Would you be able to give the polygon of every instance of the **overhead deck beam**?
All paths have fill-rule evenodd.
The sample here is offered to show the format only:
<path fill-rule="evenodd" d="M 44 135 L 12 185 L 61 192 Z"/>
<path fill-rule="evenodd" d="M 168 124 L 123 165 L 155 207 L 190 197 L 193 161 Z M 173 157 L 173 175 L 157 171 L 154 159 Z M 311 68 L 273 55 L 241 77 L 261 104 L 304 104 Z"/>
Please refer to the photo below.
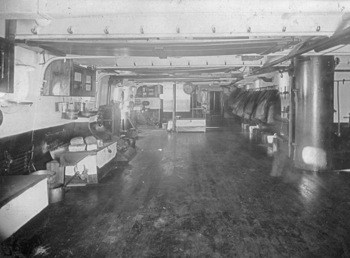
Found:
<path fill-rule="evenodd" d="M 262 1 L 258 0 L 221 1 L 205 0 L 189 0 L 185 1 L 159 0 L 150 0 L 146 1 L 136 0 L 106 0 L 102 1 L 90 0 L 77 0 L 73 1 L 51 0 L 0 0 L 0 18 L 5 19 L 18 19 L 17 38 L 37 39 L 44 38 L 134 38 L 190 38 L 188 37 L 212 38 L 242 36 L 274 36 L 332 35 L 341 23 L 348 19 L 350 11 L 350 1 L 315 0 L 301 1 L 289 0 L 285 1 L 275 0 Z"/>
<path fill-rule="evenodd" d="M 76 0 L 72 1 L 52 0 L 0 0 L 2 6 L 0 14 L 6 19 L 18 19 L 24 15 L 32 19 L 43 17 L 49 17 L 53 19 L 81 17 L 104 16 L 122 14 L 150 14 L 165 13 L 169 14 L 182 13 L 186 14 L 201 13 L 256 13 L 256 15 L 263 13 L 279 13 L 286 14 L 307 13 L 307 14 L 328 12 L 329 13 L 336 13 L 347 12 L 350 10 L 348 1 L 344 0 L 337 1 L 329 0 L 310 0 L 306 1 L 286 0 L 282 1 L 278 0 L 246 0 L 224 1 L 202 0 L 186 0 L 182 1 L 164 0 L 131 0 L 127 1 L 121 0 L 107 0 L 101 1 L 97 0 Z"/>
<path fill-rule="evenodd" d="M 92 17 L 68 18 L 54 19 L 47 23 L 43 23 L 33 20 L 18 20 L 16 39 L 133 39 L 213 39 L 241 37 L 272 36 L 328 36 L 332 35 L 342 21 L 344 13 L 316 13 L 312 14 L 300 13 L 296 14 L 274 13 L 263 13 L 259 15 L 248 13 L 233 12 L 215 13 L 202 13 L 198 12 L 194 13 L 154 14 L 128 14 L 116 15 L 112 17 Z"/>

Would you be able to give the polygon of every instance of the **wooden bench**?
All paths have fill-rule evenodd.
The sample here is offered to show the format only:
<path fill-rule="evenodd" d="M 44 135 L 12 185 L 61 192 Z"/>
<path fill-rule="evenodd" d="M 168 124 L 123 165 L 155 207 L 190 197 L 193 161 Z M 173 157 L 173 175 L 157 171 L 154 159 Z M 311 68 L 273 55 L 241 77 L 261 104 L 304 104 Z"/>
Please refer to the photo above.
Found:
<path fill-rule="evenodd" d="M 14 233 L 31 219 L 39 213 L 46 207 L 48 206 L 48 197 L 47 176 L 41 175 L 17 175 L 15 176 L 1 176 L 0 179 L 0 241 L 3 241 Z"/>
<path fill-rule="evenodd" d="M 176 120 L 176 131 L 179 132 L 206 132 L 206 120 L 201 118 L 181 118 L 183 119 Z"/>

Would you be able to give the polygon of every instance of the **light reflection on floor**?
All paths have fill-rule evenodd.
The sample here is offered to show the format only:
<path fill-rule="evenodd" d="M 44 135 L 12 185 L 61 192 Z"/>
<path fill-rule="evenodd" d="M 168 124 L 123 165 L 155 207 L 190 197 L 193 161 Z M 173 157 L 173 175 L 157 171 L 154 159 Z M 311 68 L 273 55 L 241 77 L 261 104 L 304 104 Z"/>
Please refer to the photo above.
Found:
<path fill-rule="evenodd" d="M 306 175 L 306 174 L 302 176 L 299 185 L 299 190 L 301 194 L 302 200 L 306 208 L 311 211 L 312 210 L 315 203 L 315 201 L 317 201 L 319 197 L 320 180 L 318 177 L 317 173 L 313 173 L 312 175 Z"/>

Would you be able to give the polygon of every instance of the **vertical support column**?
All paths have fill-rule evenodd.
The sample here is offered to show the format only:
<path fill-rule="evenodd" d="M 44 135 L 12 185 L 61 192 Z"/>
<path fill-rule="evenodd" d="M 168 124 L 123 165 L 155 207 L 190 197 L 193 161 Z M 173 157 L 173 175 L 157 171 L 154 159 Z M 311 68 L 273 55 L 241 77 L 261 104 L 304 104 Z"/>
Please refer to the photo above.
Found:
<path fill-rule="evenodd" d="M 194 118 L 195 118 L 195 112 L 194 114 L 195 110 L 195 90 L 193 91 L 192 92 L 190 96 L 191 98 L 190 97 L 191 111 L 191 117 Z"/>
<path fill-rule="evenodd" d="M 163 98 L 160 98 L 160 102 L 159 117 L 159 128 L 162 128 L 163 118 Z M 163 87 L 162 85 L 158 85 L 159 89 L 159 94 L 163 94 Z"/>
<path fill-rule="evenodd" d="M 289 115 L 288 142 L 288 154 L 289 158 L 294 159 L 294 149 L 295 129 L 295 102 L 294 98 L 295 86 L 295 82 L 294 69 L 292 69 L 294 70 L 289 72 Z"/>
<path fill-rule="evenodd" d="M 112 78 L 110 75 L 108 82 L 107 95 L 107 99 L 106 104 L 108 105 L 112 104 L 111 103 L 112 95 L 111 97 L 112 91 L 112 82 L 113 84 L 112 79 Z"/>
<path fill-rule="evenodd" d="M 112 124 L 112 126 L 111 131 L 114 136 L 116 133 L 116 112 L 115 108 L 116 108 L 114 104 L 111 108 Z"/>
<path fill-rule="evenodd" d="M 314 57 L 299 57 L 294 60 L 295 68 L 296 111 L 295 138 L 295 166 L 302 169 L 314 171 L 319 171 L 331 168 L 332 148 L 332 134 L 333 112 L 333 91 L 334 69 L 334 56 L 316 56 Z"/>
<path fill-rule="evenodd" d="M 341 131 L 340 124 L 340 104 L 339 100 L 340 102 L 339 89 L 339 81 L 337 81 L 337 90 L 336 88 L 337 94 L 337 134 L 339 138 L 341 134 L 340 131 Z"/>
<path fill-rule="evenodd" d="M 176 130 L 176 83 L 174 83 L 173 86 L 173 111 L 172 115 L 173 123 L 173 127 L 172 129 L 174 133 Z"/>

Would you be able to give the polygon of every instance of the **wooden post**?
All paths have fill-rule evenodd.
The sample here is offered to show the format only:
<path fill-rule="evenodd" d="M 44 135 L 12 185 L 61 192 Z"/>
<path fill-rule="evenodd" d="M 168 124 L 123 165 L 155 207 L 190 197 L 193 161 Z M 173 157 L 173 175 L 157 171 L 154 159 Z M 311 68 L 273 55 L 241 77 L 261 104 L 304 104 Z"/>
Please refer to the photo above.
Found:
<path fill-rule="evenodd" d="M 340 105 L 339 100 L 340 102 L 339 91 L 339 81 L 337 81 L 337 113 L 338 121 L 337 126 L 338 124 L 337 128 L 337 132 L 338 138 L 341 134 L 340 133 Z"/>
<path fill-rule="evenodd" d="M 176 83 L 174 83 L 173 86 L 173 111 L 172 115 L 173 123 L 173 127 L 172 129 L 174 133 L 176 130 Z"/>
<path fill-rule="evenodd" d="M 113 135 L 117 134 L 116 133 L 116 114 L 115 105 L 114 103 L 111 107 L 112 123 L 112 129 L 111 127 L 112 131 L 111 129 Z"/>
<path fill-rule="evenodd" d="M 194 102 L 194 96 L 195 92 L 193 91 L 190 96 L 191 96 L 191 100 L 190 98 L 191 104 L 190 102 L 191 106 L 191 115 L 193 119 L 194 117 L 194 107 L 195 109 Z"/>
<path fill-rule="evenodd" d="M 162 128 L 163 116 L 163 99 L 164 98 L 160 99 L 160 103 L 159 116 L 159 128 Z M 159 93 L 162 94 L 163 94 L 163 86 L 161 85 L 157 86 L 159 87 Z"/>

